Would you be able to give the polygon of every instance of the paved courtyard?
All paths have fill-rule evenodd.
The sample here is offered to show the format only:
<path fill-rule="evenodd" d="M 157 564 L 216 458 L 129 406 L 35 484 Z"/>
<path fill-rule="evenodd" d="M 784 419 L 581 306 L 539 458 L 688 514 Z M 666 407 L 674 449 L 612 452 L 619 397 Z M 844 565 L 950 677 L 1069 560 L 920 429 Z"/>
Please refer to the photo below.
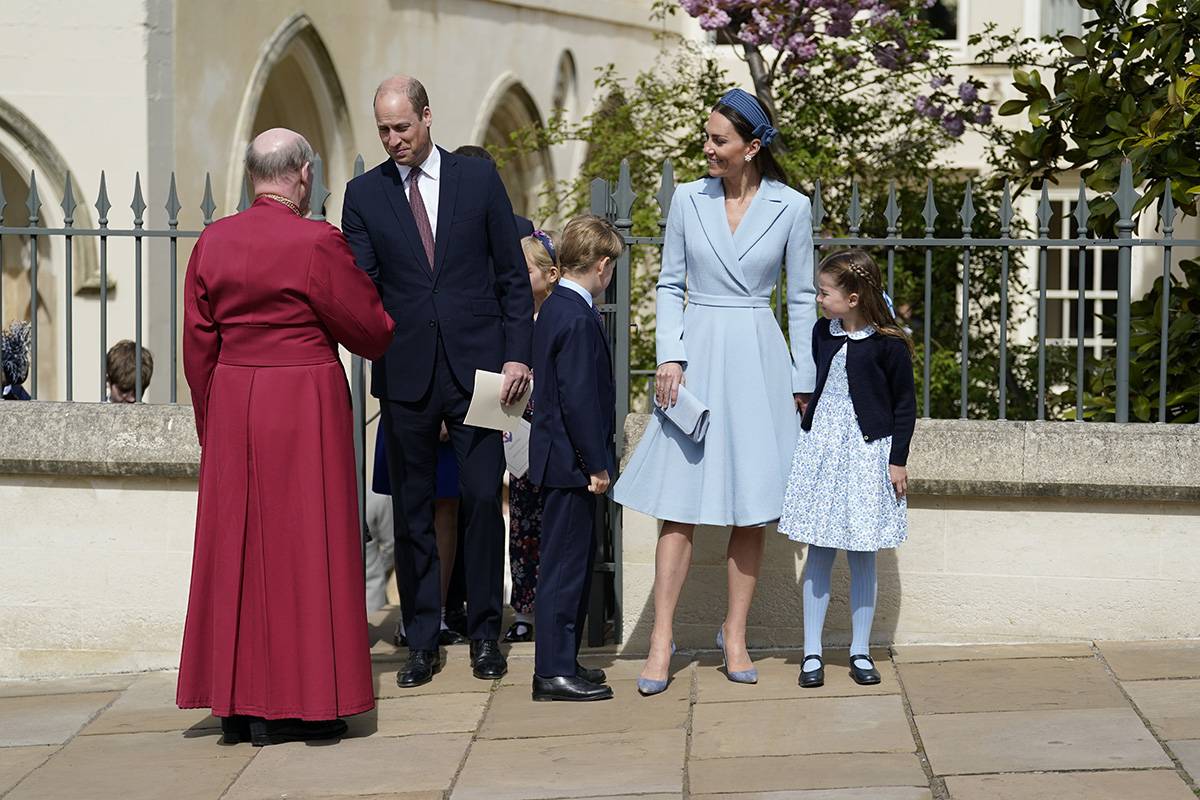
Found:
<path fill-rule="evenodd" d="M 375 647 L 378 709 L 351 720 L 350 736 L 335 745 L 290 744 L 260 749 L 220 745 L 217 722 L 205 713 L 173 708 L 175 673 L 151 673 L 33 682 L 0 682 L 0 795 L 7 800 L 118 800 L 296 798 L 398 800 L 487 800 L 559 798 L 753 800 L 1069 800 L 1194 800 L 1200 772 L 1200 641 L 979 646 L 901 646 L 875 654 L 885 680 L 878 687 L 858 687 L 847 677 L 845 652 L 828 652 L 827 684 L 819 690 L 801 690 L 796 684 L 799 652 L 758 652 L 759 685 L 739 686 L 725 680 L 714 653 L 680 654 L 668 692 L 644 699 L 634 689 L 641 660 L 591 652 L 585 661 L 607 669 L 616 699 L 592 704 L 531 703 L 529 692 L 533 650 L 521 644 L 510 653 L 510 674 L 495 685 L 471 677 L 465 647 L 450 647 L 448 668 L 430 685 L 405 692 L 394 685 L 400 654 L 380 640 Z"/>

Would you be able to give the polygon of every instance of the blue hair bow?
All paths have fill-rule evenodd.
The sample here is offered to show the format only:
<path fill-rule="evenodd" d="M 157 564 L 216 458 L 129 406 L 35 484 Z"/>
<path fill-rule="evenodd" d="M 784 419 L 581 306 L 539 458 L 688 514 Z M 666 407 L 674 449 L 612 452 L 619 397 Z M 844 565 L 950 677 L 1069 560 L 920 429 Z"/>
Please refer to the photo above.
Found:
<path fill-rule="evenodd" d="M 759 139 L 764 147 L 769 146 L 778 134 L 778 130 L 771 125 L 768 117 L 763 107 L 756 97 L 738 87 L 729 91 L 719 100 L 719 104 L 727 106 L 737 112 L 753 126 L 753 137 Z"/>

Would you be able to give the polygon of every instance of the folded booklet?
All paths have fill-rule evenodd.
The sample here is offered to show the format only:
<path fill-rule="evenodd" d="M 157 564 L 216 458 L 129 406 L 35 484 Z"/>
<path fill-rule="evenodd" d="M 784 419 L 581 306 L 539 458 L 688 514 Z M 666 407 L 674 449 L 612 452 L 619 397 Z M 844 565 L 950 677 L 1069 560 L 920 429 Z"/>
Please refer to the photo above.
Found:
<path fill-rule="evenodd" d="M 677 404 L 669 408 L 656 407 L 668 420 L 694 441 L 698 443 L 704 439 L 709 424 L 710 410 L 682 384 L 678 390 Z"/>

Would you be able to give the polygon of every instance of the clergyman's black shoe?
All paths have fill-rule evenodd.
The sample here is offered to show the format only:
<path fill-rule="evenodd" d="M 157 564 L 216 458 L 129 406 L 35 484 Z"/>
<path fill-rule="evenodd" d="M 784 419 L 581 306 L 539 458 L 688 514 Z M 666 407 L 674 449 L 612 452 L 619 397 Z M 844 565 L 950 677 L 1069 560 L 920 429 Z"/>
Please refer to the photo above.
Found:
<path fill-rule="evenodd" d="M 576 668 L 575 677 L 589 682 L 595 684 L 605 684 L 607 680 L 606 674 L 602 669 L 585 667 L 577 661 Z"/>
<path fill-rule="evenodd" d="M 610 699 L 614 696 L 611 687 L 590 682 L 574 676 L 562 676 L 545 678 L 534 675 L 532 682 L 532 700 L 537 701 L 593 701 Z"/>
<path fill-rule="evenodd" d="M 878 685 L 881 681 L 881 676 L 870 656 L 865 654 L 851 655 L 849 660 L 850 664 L 849 673 L 853 680 L 860 685 Z M 858 661 L 865 661 L 871 665 L 867 668 L 858 667 Z"/>
<path fill-rule="evenodd" d="M 484 640 L 471 640 L 470 652 L 473 675 L 478 679 L 487 680 L 495 680 L 503 677 L 507 672 L 507 662 L 496 639 L 488 639 Z"/>
<path fill-rule="evenodd" d="M 266 720 L 254 718 L 249 724 L 252 744 L 256 747 L 292 742 L 322 740 L 339 738 L 347 732 L 348 726 L 343 720 L 338 719 L 322 721 L 307 721 L 296 719 Z"/>
<path fill-rule="evenodd" d="M 242 715 L 235 715 L 227 717 L 220 717 L 224 744 L 231 745 L 251 741 L 250 722 L 252 718 Z"/>
<path fill-rule="evenodd" d="M 397 685 L 402 688 L 414 688 L 430 682 L 435 674 L 441 671 L 443 664 L 438 650 L 414 650 L 410 650 L 409 656 L 403 668 L 397 673 Z"/>

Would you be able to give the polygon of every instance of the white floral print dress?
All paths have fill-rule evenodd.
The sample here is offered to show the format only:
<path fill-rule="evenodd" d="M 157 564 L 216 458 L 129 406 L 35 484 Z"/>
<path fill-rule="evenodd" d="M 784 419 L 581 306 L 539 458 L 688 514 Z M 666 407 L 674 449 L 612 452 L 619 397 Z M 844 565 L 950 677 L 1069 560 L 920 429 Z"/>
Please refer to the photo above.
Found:
<path fill-rule="evenodd" d="M 844 550 L 869 551 L 895 547 L 907 538 L 907 501 L 897 499 L 887 473 L 892 437 L 867 442 L 863 438 L 851 399 L 846 364 L 847 343 L 843 344 L 834 357 L 809 430 L 799 432 L 778 530 L 794 541 Z M 831 319 L 830 333 L 859 341 L 875 333 L 873 326 L 849 334 L 843 330 L 839 319 Z"/>

